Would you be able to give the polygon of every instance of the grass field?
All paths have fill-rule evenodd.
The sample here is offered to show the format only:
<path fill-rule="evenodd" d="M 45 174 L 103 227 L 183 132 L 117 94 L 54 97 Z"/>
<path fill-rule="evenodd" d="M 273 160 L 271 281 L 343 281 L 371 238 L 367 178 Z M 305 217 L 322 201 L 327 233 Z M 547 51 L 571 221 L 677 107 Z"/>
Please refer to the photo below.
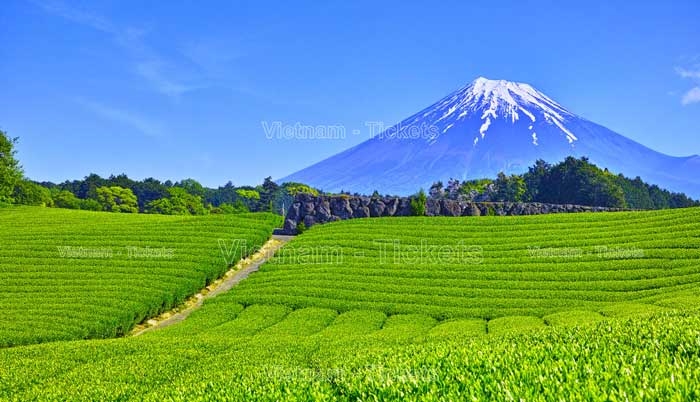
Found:
<path fill-rule="evenodd" d="M 226 271 L 228 264 L 218 244 L 219 239 L 227 241 L 224 249 L 230 251 L 229 262 L 234 263 L 245 253 L 265 242 L 279 219 L 273 215 L 255 214 L 228 216 L 183 217 L 152 215 L 127 215 L 29 207 L 0 209 L 0 340 L 0 346 L 34 343 L 56 340 L 112 337 L 124 334 L 135 324 L 179 304 Z M 246 247 L 234 247 L 233 240 L 240 240 Z"/>
<path fill-rule="evenodd" d="M 119 339 L 58 342 L 0 349 L 0 399 L 13 400 L 358 400 L 698 400 L 700 394 L 700 316 L 698 312 L 700 209 L 670 211 L 523 217 L 431 218 L 390 218 L 347 221 L 315 227 L 290 242 L 258 272 L 227 293 L 210 300 L 180 324 L 137 337 Z M 446 247 L 443 257 L 418 258 L 421 240 Z M 380 245 L 397 242 L 406 253 L 380 262 Z"/>

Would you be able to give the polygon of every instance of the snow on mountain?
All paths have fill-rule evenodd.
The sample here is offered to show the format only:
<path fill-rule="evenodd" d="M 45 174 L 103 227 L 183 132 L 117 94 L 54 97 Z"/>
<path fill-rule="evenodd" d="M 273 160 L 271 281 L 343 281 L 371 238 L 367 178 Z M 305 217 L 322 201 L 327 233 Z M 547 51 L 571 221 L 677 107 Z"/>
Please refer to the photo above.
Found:
<path fill-rule="evenodd" d="M 661 154 L 601 126 L 579 117 L 528 84 L 479 78 L 373 138 L 280 180 L 302 182 L 329 191 L 337 192 L 342 190 L 363 193 L 378 192 L 403 195 L 414 193 L 420 188 L 428 188 L 434 181 L 455 178 L 462 180 L 496 176 L 497 172 L 522 173 L 539 158 L 555 163 L 569 156 L 587 156 L 595 163 L 628 176 L 640 176 L 647 181 L 675 191 L 682 191 L 694 197 L 700 197 L 700 172 L 693 167 L 700 167 L 700 157 L 677 158 Z"/>
<path fill-rule="evenodd" d="M 514 123 L 519 120 L 522 114 L 534 124 L 537 120 L 536 115 L 547 122 L 555 125 L 566 134 L 567 140 L 571 143 L 577 140 L 576 136 L 566 128 L 564 122 L 566 118 L 575 116 L 554 101 L 527 84 L 511 82 L 502 80 L 490 80 L 480 77 L 469 85 L 459 90 L 449 97 L 444 99 L 435 106 L 435 112 L 444 112 L 438 121 L 448 118 L 458 111 L 457 120 L 466 119 L 476 114 L 481 114 L 482 124 L 478 132 L 483 140 L 493 119 L 503 118 Z M 478 142 L 479 137 L 477 135 L 474 142 Z M 528 127 L 532 131 L 532 124 Z"/>

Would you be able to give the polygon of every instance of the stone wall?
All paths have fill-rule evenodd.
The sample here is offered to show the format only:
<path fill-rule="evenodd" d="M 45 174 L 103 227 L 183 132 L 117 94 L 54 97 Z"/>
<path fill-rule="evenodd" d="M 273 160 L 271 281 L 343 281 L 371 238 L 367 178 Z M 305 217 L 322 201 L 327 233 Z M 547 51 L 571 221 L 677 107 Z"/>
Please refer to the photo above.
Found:
<path fill-rule="evenodd" d="M 315 196 L 308 194 L 298 194 L 287 213 L 284 225 L 284 232 L 291 234 L 296 233 L 298 224 L 302 221 L 307 228 L 317 224 L 342 220 L 358 218 L 394 216 L 411 216 L 410 198 L 400 197 L 380 197 L 336 196 Z M 471 216 L 494 215 L 501 216 L 532 215 L 556 213 L 593 212 L 608 212 L 623 211 L 618 208 L 592 207 L 566 204 L 523 203 L 517 202 L 488 203 L 466 202 L 446 199 L 442 200 L 428 199 L 426 205 L 426 216 Z"/>

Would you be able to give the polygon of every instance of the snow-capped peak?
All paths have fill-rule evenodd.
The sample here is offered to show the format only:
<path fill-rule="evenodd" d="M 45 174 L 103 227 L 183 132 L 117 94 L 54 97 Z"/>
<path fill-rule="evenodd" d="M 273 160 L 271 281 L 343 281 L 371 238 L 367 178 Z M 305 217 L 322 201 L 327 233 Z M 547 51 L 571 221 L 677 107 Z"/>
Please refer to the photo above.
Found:
<path fill-rule="evenodd" d="M 528 84 L 501 80 L 490 80 L 481 76 L 474 81 L 438 102 L 435 107 L 441 116 L 437 120 L 461 120 L 476 116 L 483 121 L 477 135 L 483 139 L 491 124 L 497 119 L 502 118 L 514 123 L 522 118 L 528 118 L 533 124 L 539 119 L 551 125 L 558 126 L 570 144 L 578 139 L 566 126 L 566 121 L 575 116 L 556 102 Z"/>
<path fill-rule="evenodd" d="M 528 84 L 501 80 L 490 80 L 483 77 L 479 77 L 470 84 L 461 90 L 465 104 L 476 107 L 497 104 L 500 108 L 509 109 L 512 114 L 516 114 L 518 110 L 524 111 L 524 113 L 534 121 L 534 119 L 525 108 L 527 106 L 534 106 L 560 119 L 568 115 L 573 115 L 557 103 Z"/>

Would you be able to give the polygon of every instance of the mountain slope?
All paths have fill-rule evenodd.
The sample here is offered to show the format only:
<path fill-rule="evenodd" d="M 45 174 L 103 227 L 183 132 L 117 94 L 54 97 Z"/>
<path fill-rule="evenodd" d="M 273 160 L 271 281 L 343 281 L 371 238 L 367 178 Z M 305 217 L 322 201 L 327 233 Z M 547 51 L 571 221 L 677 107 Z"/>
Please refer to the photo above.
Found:
<path fill-rule="evenodd" d="M 406 195 L 414 193 L 420 188 L 427 188 L 437 180 L 493 177 L 499 172 L 522 173 L 539 158 L 555 163 L 569 156 L 587 156 L 598 165 L 631 177 L 640 176 L 646 181 L 674 191 L 684 192 L 694 197 L 700 197 L 700 156 L 672 157 L 655 151 L 597 124 L 577 116 L 528 84 L 480 78 L 371 139 L 280 180 L 301 182 L 332 192 L 345 191 L 368 193 L 377 190 L 382 193 Z"/>

